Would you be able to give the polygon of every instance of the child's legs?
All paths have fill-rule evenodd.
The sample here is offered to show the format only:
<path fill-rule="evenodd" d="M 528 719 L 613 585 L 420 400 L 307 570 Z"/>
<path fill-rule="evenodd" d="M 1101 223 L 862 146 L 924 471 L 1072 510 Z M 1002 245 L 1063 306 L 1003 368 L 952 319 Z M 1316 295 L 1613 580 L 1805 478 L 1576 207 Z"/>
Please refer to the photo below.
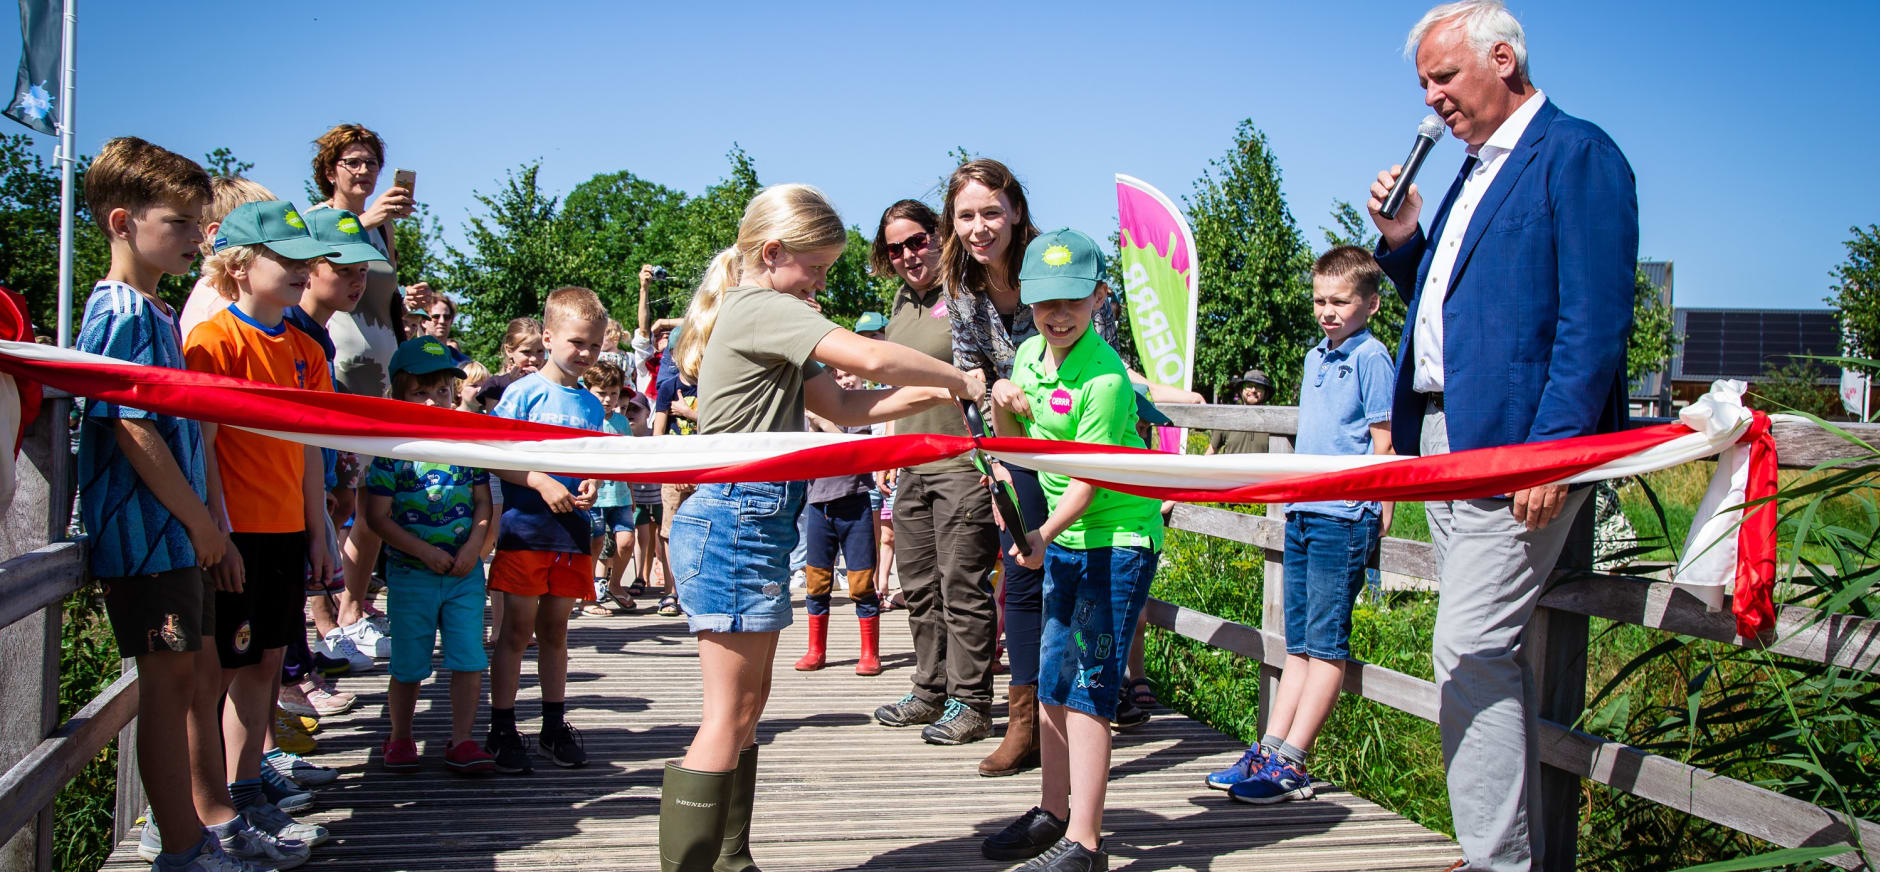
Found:
<path fill-rule="evenodd" d="M 537 644 L 538 675 L 543 702 L 564 702 L 565 698 L 568 658 L 567 634 L 570 612 L 576 601 L 575 597 L 543 596 L 536 611 L 534 631 Z"/>
<path fill-rule="evenodd" d="M 633 529 L 611 532 L 615 543 L 613 563 L 610 568 L 609 581 L 610 591 L 618 598 L 624 594 L 623 583 L 628 576 L 630 567 L 637 574 L 644 575 L 645 571 L 643 560 L 636 561 L 636 533 Z"/>
<path fill-rule="evenodd" d="M 229 679 L 227 694 L 228 700 L 223 717 L 223 733 L 227 771 L 230 781 L 243 781 L 258 778 L 264 742 L 270 738 L 274 694 L 284 648 L 264 649 L 259 663 L 234 670 Z"/>
<path fill-rule="evenodd" d="M 337 621 L 341 626 L 350 626 L 364 617 L 363 608 L 368 599 L 368 585 L 379 556 L 383 540 L 364 523 L 354 523 L 342 554 L 342 564 L 345 581 L 345 587 L 339 598 Z"/>
<path fill-rule="evenodd" d="M 658 539 L 655 525 L 649 521 L 636 524 L 634 532 L 636 543 L 636 577 L 643 582 L 655 578 L 652 570 L 655 557 L 655 550 Z"/>
<path fill-rule="evenodd" d="M 534 632 L 540 597 L 502 593 L 503 617 L 491 658 L 490 679 L 491 706 L 495 709 L 514 709 L 523 655 Z"/>
<path fill-rule="evenodd" d="M 1294 512 L 1286 518 L 1283 546 L 1282 593 L 1284 628 L 1287 656 L 1272 704 L 1266 715 L 1265 734 L 1284 737 L 1293 723 L 1309 670 L 1306 648 L 1308 629 L 1309 580 L 1313 569 L 1313 542 L 1321 535 L 1322 517 L 1308 513 Z"/>
<path fill-rule="evenodd" d="M 202 823 L 195 808 L 189 758 L 187 724 L 194 698 L 195 656 L 194 652 L 159 651 L 137 656 L 138 696 L 136 751 L 143 783 L 162 836 L 165 853 L 180 853 L 199 842 Z"/>
<path fill-rule="evenodd" d="M 1070 761 L 1067 728 L 1067 711 L 1063 705 L 1044 704 L 1039 707 L 1040 759 L 1041 771 L 1041 794 L 1040 807 L 1062 820 L 1069 818 L 1071 784 L 1069 775 Z"/>
<path fill-rule="evenodd" d="M 443 598 L 448 580 L 426 570 L 414 569 L 394 562 L 387 567 L 386 607 L 391 626 L 392 648 L 389 669 L 391 680 L 388 692 L 388 714 L 391 721 L 391 737 L 396 740 L 409 739 L 419 686 L 432 672 L 432 652 L 435 646 Z"/>
<path fill-rule="evenodd" d="M 470 739 L 482 690 L 483 672 L 458 671 L 452 673 L 450 692 L 452 729 L 450 742 L 452 746 Z"/>
<path fill-rule="evenodd" d="M 1069 749 L 1068 755 L 1070 806 L 1066 836 L 1091 850 L 1096 850 L 1101 840 L 1102 820 L 1110 768 L 1112 734 L 1109 720 L 1079 711 L 1067 710 L 1064 714 Z"/>
<path fill-rule="evenodd" d="M 895 552 L 894 533 L 891 519 L 882 517 L 879 512 L 870 512 L 877 552 L 875 563 L 877 586 L 878 591 L 885 593 L 888 589 L 888 578 L 893 565 Z"/>
<path fill-rule="evenodd" d="M 469 739 L 482 689 L 482 676 L 490 665 L 482 644 L 485 580 L 481 565 L 476 565 L 466 577 L 449 581 L 439 615 L 439 627 L 444 667 L 451 671 L 452 745 Z"/>
<path fill-rule="evenodd" d="M 778 636 L 778 632 L 730 633 L 704 631 L 697 634 L 703 685 L 701 724 L 681 765 L 691 771 L 720 772 L 735 770 L 739 753 L 751 743 L 769 693 L 771 672 Z"/>
<path fill-rule="evenodd" d="M 1365 581 L 1365 565 L 1378 532 L 1378 520 L 1370 515 L 1354 520 L 1325 517 L 1321 534 L 1315 538 L 1307 586 L 1305 653 L 1311 660 L 1293 718 L 1283 735 L 1289 745 L 1308 751 L 1337 701 L 1346 661 L 1350 658 L 1351 608 Z"/>
<path fill-rule="evenodd" d="M 232 819 L 236 813 L 227 789 L 227 772 L 223 751 L 223 738 L 219 712 L 223 696 L 223 672 L 218 654 L 212 641 L 205 640 L 202 649 L 191 654 L 193 677 L 191 704 L 187 719 L 192 795 L 198 817 L 206 825 L 216 825 Z"/>
<path fill-rule="evenodd" d="M 1144 650 L 1147 625 L 1146 614 L 1138 618 L 1130 649 L 1130 655 L 1128 659 L 1127 678 L 1132 681 L 1146 678 L 1146 668 Z"/>
<path fill-rule="evenodd" d="M 388 695 L 388 713 L 391 723 L 391 738 L 395 741 L 412 739 L 411 727 L 415 714 L 415 706 L 420 686 L 419 682 L 407 682 L 394 678 L 389 682 Z"/>
<path fill-rule="evenodd" d="M 829 611 L 831 600 L 832 576 L 838 546 L 840 542 L 837 521 L 832 512 L 842 500 L 809 504 L 804 509 L 805 518 L 802 545 L 804 551 L 806 580 L 805 607 L 808 615 L 826 615 Z"/>
<path fill-rule="evenodd" d="M 870 509 L 865 495 L 856 495 L 853 511 L 831 519 L 839 537 L 848 574 L 848 595 L 855 605 L 858 617 L 873 617 L 878 614 L 879 598 L 877 594 L 877 559 L 874 531 L 874 514 Z"/>

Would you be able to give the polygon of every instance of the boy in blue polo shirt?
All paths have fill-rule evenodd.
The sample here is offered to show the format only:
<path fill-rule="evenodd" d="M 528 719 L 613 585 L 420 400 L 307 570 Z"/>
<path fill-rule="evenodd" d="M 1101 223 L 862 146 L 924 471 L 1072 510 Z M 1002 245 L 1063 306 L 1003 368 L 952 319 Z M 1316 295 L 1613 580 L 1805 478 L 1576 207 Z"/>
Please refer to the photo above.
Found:
<path fill-rule="evenodd" d="M 1108 867 L 1101 831 L 1111 753 L 1111 725 L 1116 716 L 1126 660 L 1158 561 L 1164 529 L 1158 500 L 1102 489 L 1057 473 L 1041 473 L 1038 478 L 1051 513 L 1031 536 L 1031 554 L 1012 553 L 1024 567 L 1045 569 L 1039 678 L 1042 802 L 982 844 L 982 854 L 997 861 L 1031 860 L 1022 869 L 1055 872 L 1100 872 Z M 1023 396 L 994 403 L 998 433 L 1141 448 L 1135 392 L 1120 357 L 1091 326 L 1092 315 L 1107 294 L 1103 256 L 1094 239 L 1064 228 L 1035 238 L 1027 247 L 1019 277 L 1021 302 L 1031 307 L 1039 331 L 1016 351 L 1011 379 Z"/>
<path fill-rule="evenodd" d="M 1375 501 L 1339 500 L 1289 504 L 1286 520 L 1283 581 L 1287 659 L 1268 725 L 1268 734 L 1233 766 L 1208 776 L 1208 786 L 1227 790 L 1233 799 L 1258 805 L 1312 797 L 1313 791 L 1305 765 L 1310 748 L 1338 698 L 1349 652 L 1352 604 L 1365 581 L 1366 565 L 1388 520 L 1388 507 Z M 1313 268 L 1313 308 L 1325 338 L 1306 355 L 1300 393 L 1296 453 L 1328 455 L 1391 454 L 1390 418 L 1395 371 L 1389 350 L 1367 330 L 1368 319 L 1377 311 L 1382 273 L 1370 251 L 1353 246 L 1337 246 L 1319 258 Z"/>

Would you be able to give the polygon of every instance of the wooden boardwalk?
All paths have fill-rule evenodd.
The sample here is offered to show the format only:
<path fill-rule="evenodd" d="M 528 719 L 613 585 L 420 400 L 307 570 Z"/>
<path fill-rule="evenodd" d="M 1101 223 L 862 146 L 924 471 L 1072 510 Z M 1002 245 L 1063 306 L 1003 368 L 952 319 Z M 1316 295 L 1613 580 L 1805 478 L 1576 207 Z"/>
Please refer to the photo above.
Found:
<path fill-rule="evenodd" d="M 392 774 L 376 768 L 386 699 L 384 672 L 340 679 L 340 687 L 361 697 L 356 710 L 323 723 L 314 760 L 341 770 L 340 780 L 319 790 L 316 807 L 301 817 L 329 827 L 332 837 L 303 868 L 325 870 L 655 870 L 658 796 L 664 761 L 680 756 L 694 729 L 701 698 L 694 643 L 681 620 L 633 615 L 575 618 L 570 627 L 569 720 L 583 733 L 592 764 L 582 770 L 560 770 L 538 758 L 534 776 L 467 779 L 450 775 L 440 761 L 449 726 L 444 683 L 426 683 L 415 726 L 426 768 L 415 774 Z M 981 859 L 979 841 L 1037 802 L 1038 773 L 995 779 L 978 777 L 974 766 L 994 745 L 985 742 L 953 748 L 925 745 L 916 730 L 875 726 L 869 713 L 905 692 L 914 657 L 903 610 L 883 615 L 883 675 L 866 679 L 852 674 L 856 635 L 852 612 L 838 596 L 831 632 L 832 666 L 821 673 L 795 673 L 789 666 L 804 649 L 802 618 L 783 637 L 772 701 L 760 731 L 762 752 L 752 851 L 765 870 L 995 870 L 1009 867 Z M 1161 708 L 1147 725 L 1117 738 L 1106 820 L 1113 870 L 1438 870 L 1460 857 L 1452 841 L 1369 802 L 1325 786 L 1316 800 L 1261 808 L 1232 803 L 1201 783 L 1205 774 L 1234 760 L 1243 746 L 1198 722 Z M 525 663 L 519 713 L 533 735 L 539 710 L 532 663 Z M 104 868 L 116 872 L 148 869 L 135 858 L 135 833 Z"/>

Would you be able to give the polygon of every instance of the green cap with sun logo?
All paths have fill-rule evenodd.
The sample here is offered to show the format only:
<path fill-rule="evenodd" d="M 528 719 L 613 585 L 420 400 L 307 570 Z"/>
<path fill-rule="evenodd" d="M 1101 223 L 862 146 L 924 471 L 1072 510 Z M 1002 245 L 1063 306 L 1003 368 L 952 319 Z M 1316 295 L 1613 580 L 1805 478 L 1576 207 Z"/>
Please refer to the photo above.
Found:
<path fill-rule="evenodd" d="M 465 378 L 465 374 L 448 347 L 433 336 L 423 336 L 407 340 L 397 347 L 389 363 L 390 374 L 409 373 L 415 375 L 422 375 L 440 371 L 449 371 L 459 378 Z"/>
<path fill-rule="evenodd" d="M 339 254 L 326 256 L 329 262 L 342 265 L 389 260 L 386 256 L 368 242 L 364 229 L 356 214 L 347 210 L 327 208 L 314 210 L 302 216 L 310 234 L 315 240 L 335 249 Z"/>
<path fill-rule="evenodd" d="M 320 257 L 332 257 L 339 253 L 333 246 L 316 240 L 308 231 L 306 222 L 292 203 L 279 200 L 243 203 L 231 211 L 219 225 L 213 243 L 213 250 L 219 252 L 231 246 L 262 245 L 281 256 L 293 260 L 310 260 Z"/>
<path fill-rule="evenodd" d="M 1022 304 L 1030 305 L 1049 300 L 1073 300 L 1088 297 L 1106 277 L 1104 257 L 1096 242 L 1086 234 L 1067 228 L 1063 228 L 1039 235 L 1027 246 L 1019 277 Z"/>

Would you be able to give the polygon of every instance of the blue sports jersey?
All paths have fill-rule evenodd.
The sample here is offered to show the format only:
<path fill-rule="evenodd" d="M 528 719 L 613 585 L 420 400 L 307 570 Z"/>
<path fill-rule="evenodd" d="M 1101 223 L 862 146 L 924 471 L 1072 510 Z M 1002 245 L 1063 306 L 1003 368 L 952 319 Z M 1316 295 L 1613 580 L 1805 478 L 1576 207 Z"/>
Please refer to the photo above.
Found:
<path fill-rule="evenodd" d="M 503 510 L 498 548 L 504 550 L 530 550 L 587 553 L 591 531 L 590 515 L 582 509 L 566 513 L 552 513 L 534 488 L 503 481 Z M 510 384 L 490 414 L 500 417 L 599 431 L 606 416 L 598 399 L 581 387 L 560 387 L 534 372 Z M 555 476 L 572 494 L 578 490 L 580 477 Z"/>
<path fill-rule="evenodd" d="M 115 419 L 151 420 L 199 499 L 206 499 L 205 453 L 200 427 L 192 420 L 157 414 L 102 400 L 88 401 L 79 439 L 80 518 L 91 539 L 89 558 L 94 577 L 115 578 L 158 573 L 196 565 L 196 554 L 182 524 L 159 500 L 138 475 L 117 443 Z M 138 364 L 179 369 L 185 368 L 175 313 L 124 283 L 105 281 L 97 283 L 87 304 L 76 349 Z"/>

